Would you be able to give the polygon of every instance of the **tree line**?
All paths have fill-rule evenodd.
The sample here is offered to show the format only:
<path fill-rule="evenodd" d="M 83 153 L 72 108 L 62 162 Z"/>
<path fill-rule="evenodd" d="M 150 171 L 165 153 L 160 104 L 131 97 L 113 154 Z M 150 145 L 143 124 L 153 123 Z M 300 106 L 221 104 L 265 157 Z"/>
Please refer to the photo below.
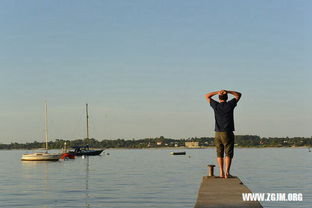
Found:
<path fill-rule="evenodd" d="M 79 146 L 83 146 L 87 145 L 93 148 L 141 148 L 176 147 L 184 147 L 186 142 L 198 142 L 199 146 L 202 147 L 214 146 L 214 137 L 194 137 L 183 139 L 176 139 L 166 138 L 162 136 L 156 138 L 134 139 L 105 139 L 100 141 L 93 138 L 87 139 L 88 138 L 82 139 L 71 140 L 65 139 L 57 139 L 53 141 L 48 142 L 49 149 L 62 149 L 66 141 L 67 147 Z M 242 147 L 289 147 L 312 146 L 312 138 L 298 137 L 289 138 L 289 137 L 284 138 L 270 137 L 267 138 L 254 135 L 235 135 L 235 145 Z M 46 147 L 44 142 L 33 141 L 35 142 L 19 143 L 16 142 L 8 144 L 0 144 L 0 149 L 33 149 L 42 148 Z"/>

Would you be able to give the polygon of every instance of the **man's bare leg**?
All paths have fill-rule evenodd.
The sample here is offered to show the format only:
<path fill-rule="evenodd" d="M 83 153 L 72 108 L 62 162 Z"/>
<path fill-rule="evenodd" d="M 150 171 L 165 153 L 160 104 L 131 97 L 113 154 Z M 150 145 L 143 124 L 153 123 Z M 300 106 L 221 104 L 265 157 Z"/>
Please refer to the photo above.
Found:
<path fill-rule="evenodd" d="M 233 176 L 230 175 L 230 170 L 232 158 L 227 156 L 225 157 L 225 161 L 226 169 L 225 178 L 229 178 Z"/>
<path fill-rule="evenodd" d="M 224 178 L 225 177 L 224 174 L 223 161 L 224 161 L 223 157 L 217 157 L 217 161 L 219 166 L 220 172 L 220 177 Z"/>

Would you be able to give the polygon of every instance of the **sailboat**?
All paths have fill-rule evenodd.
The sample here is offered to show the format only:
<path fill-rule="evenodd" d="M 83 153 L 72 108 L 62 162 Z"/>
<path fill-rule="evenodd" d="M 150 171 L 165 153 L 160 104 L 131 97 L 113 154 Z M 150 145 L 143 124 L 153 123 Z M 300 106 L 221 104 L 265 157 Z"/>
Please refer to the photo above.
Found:
<path fill-rule="evenodd" d="M 40 152 L 29 154 L 23 154 L 21 160 L 24 161 L 58 161 L 61 157 L 62 154 L 58 153 L 48 153 L 48 133 L 47 116 L 47 103 L 45 103 L 45 143 L 46 141 L 45 148 L 46 152 Z"/>
<path fill-rule="evenodd" d="M 101 149 L 96 149 L 98 150 L 91 149 L 90 150 L 89 145 L 85 145 L 87 146 L 75 146 L 73 151 L 69 151 L 70 154 L 74 154 L 76 156 L 84 156 L 82 155 L 90 156 L 99 155 L 105 150 Z M 89 139 L 89 117 L 88 108 L 88 104 L 86 104 L 86 125 L 87 135 L 87 139 Z"/>

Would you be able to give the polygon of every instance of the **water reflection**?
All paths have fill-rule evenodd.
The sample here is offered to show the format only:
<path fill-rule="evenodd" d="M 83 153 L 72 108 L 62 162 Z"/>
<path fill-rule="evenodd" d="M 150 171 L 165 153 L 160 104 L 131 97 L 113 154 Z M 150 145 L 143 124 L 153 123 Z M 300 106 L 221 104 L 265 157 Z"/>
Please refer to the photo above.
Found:
<path fill-rule="evenodd" d="M 86 193 L 85 197 L 86 195 L 85 200 L 85 205 L 86 207 L 90 207 L 89 200 L 89 189 L 88 191 L 89 187 L 89 157 L 87 156 L 83 158 L 86 160 L 86 168 L 85 183 L 85 195 Z"/>
<path fill-rule="evenodd" d="M 22 176 L 27 183 L 27 188 L 23 190 L 25 194 L 33 198 L 36 197 L 39 201 L 40 207 L 50 207 L 59 203 L 65 199 L 73 200 L 75 197 L 80 203 L 80 207 L 90 208 L 91 206 L 89 184 L 91 160 L 94 158 L 86 156 L 81 157 L 75 161 L 70 160 L 66 161 L 53 162 L 45 161 L 21 161 L 22 172 Z M 56 183 L 56 179 L 64 183 Z M 80 166 L 74 165 L 74 164 L 80 163 Z M 75 193 L 78 195 L 73 195 Z"/>
<path fill-rule="evenodd" d="M 27 174 L 23 175 L 27 178 L 36 181 L 36 183 L 34 183 L 28 188 L 30 188 L 29 192 L 33 192 L 33 188 L 35 188 L 41 190 L 39 194 L 43 197 L 40 198 L 45 199 L 45 200 L 50 198 L 49 175 L 49 165 L 52 161 L 22 161 L 22 165 Z M 49 205 L 44 203 L 41 207 L 45 208 L 49 207 Z"/>

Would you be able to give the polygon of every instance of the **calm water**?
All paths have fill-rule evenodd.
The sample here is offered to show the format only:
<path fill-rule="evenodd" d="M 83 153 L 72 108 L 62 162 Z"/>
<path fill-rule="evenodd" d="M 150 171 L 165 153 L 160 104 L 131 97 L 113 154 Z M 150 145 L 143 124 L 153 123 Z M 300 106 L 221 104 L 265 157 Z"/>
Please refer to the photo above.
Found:
<path fill-rule="evenodd" d="M 187 156 L 169 156 L 170 150 L 106 150 L 107 155 L 56 162 L 20 162 L 20 156 L 28 151 L 0 151 L 0 207 L 112 207 L 126 208 L 131 207 L 144 208 L 148 207 L 161 208 L 193 208 L 202 176 L 207 175 L 207 163 L 215 163 L 215 149 L 205 149 L 187 150 Z M 254 192 L 270 192 L 303 193 L 304 202 L 261 202 L 264 207 L 312 207 L 312 153 L 305 149 L 283 148 L 279 149 L 275 148 L 257 149 L 236 149 L 232 170 L 232 174 L 237 176 Z"/>

